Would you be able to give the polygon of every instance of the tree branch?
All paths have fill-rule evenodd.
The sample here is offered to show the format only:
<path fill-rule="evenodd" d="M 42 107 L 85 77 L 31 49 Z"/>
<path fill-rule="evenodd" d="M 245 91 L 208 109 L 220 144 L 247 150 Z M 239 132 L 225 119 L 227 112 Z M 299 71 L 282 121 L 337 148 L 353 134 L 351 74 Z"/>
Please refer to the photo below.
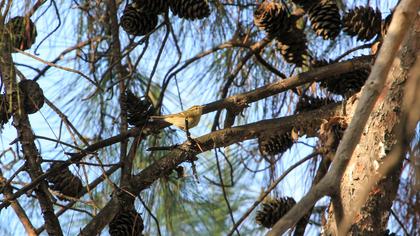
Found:
<path fill-rule="evenodd" d="M 392 21 L 386 38 L 376 60 L 375 64 L 362 92 L 361 97 L 353 116 L 358 119 L 352 119 L 341 141 L 333 161 L 331 170 L 327 174 L 317 185 L 312 188 L 308 194 L 298 203 L 283 217 L 276 223 L 268 235 L 281 235 L 288 229 L 294 226 L 299 219 L 323 196 L 333 193 L 340 185 L 341 177 L 354 150 L 359 141 L 365 125 L 376 102 L 384 86 L 386 78 L 399 47 L 414 17 L 419 8 L 420 2 L 416 0 L 403 0 L 398 6 Z"/>
<path fill-rule="evenodd" d="M 121 44 L 119 38 L 119 27 L 117 17 L 117 4 L 115 0 L 108 0 L 108 15 L 109 19 L 112 42 L 112 49 L 111 64 L 116 63 L 117 78 L 125 78 L 127 73 L 121 63 Z M 120 146 L 120 162 L 122 163 L 121 182 L 121 187 L 127 184 L 131 175 L 132 165 L 132 161 L 127 154 L 127 148 L 128 144 L 127 140 L 122 140 Z M 127 98 L 125 93 L 126 89 L 125 81 L 123 79 L 119 79 L 119 89 L 120 121 L 120 125 L 119 129 L 120 133 L 126 132 L 128 128 L 127 117 Z M 138 141 L 132 144 L 137 145 Z"/>
<path fill-rule="evenodd" d="M 33 139 L 35 139 L 28 116 L 23 109 L 23 104 L 17 83 L 16 78 L 16 73 L 13 62 L 12 54 L 12 48 L 10 44 L 11 40 L 10 36 L 4 29 L 2 25 L 0 28 L 0 37 L 2 42 L 0 45 L 0 52 L 2 60 L 0 60 L 1 81 L 5 84 L 7 99 L 12 106 L 13 116 L 13 123 L 17 131 L 19 139 L 21 143 L 27 166 L 28 173 L 33 181 L 43 174 L 40 164 L 41 158 Z M 41 208 L 48 233 L 54 235 L 62 235 L 62 231 L 58 220 L 54 213 L 53 205 L 49 196 L 49 192 L 47 184 L 45 181 L 40 181 L 39 185 L 34 189 Z"/>
<path fill-rule="evenodd" d="M 89 184 L 90 185 L 82 189 L 81 193 L 80 191 L 78 197 L 80 197 L 87 193 L 89 188 L 89 190 L 91 190 L 108 178 L 116 171 L 120 168 L 120 165 L 115 165 L 117 166 L 113 166 L 109 169 L 102 175 L 100 176 Z M 70 202 L 59 210 L 56 214 L 57 217 L 61 216 L 64 213 L 72 207 L 78 201 L 72 201 Z M 45 225 L 42 226 L 35 230 L 38 234 L 42 233 L 45 229 Z"/>
<path fill-rule="evenodd" d="M 149 187 L 158 179 L 183 162 L 189 161 L 191 157 L 203 152 L 216 148 L 228 146 L 243 141 L 257 138 L 262 133 L 290 130 L 293 126 L 297 129 L 311 127 L 318 127 L 322 120 L 341 113 L 341 105 L 332 104 L 325 106 L 321 109 L 290 116 L 274 119 L 264 120 L 249 124 L 216 131 L 210 133 L 194 139 L 194 143 L 198 144 L 200 148 L 191 147 L 191 143 L 187 141 L 154 163 L 144 169 L 132 178 L 130 187 L 123 190 L 133 196 L 137 196 L 141 191 Z M 116 195 L 112 200 L 108 203 L 90 223 L 85 226 L 80 235 L 93 235 L 97 234 L 111 221 L 113 216 L 121 209 L 121 204 Z"/>
<path fill-rule="evenodd" d="M 217 110 L 229 108 L 232 109 L 236 109 L 253 102 L 255 102 L 280 93 L 304 84 L 316 81 L 320 81 L 333 75 L 344 73 L 362 68 L 368 67 L 372 58 L 370 55 L 352 60 L 338 63 L 322 67 L 282 80 L 266 85 L 245 93 L 238 94 L 204 105 L 203 114 L 206 114 Z M 15 192 L 13 199 L 17 198 L 40 183 L 44 179 L 52 174 L 52 172 L 59 171 L 59 168 L 64 168 L 72 163 L 78 162 L 87 155 L 100 149 L 117 143 L 131 137 L 135 137 L 140 135 L 144 138 L 151 133 L 169 126 L 170 125 L 158 124 L 149 124 L 145 127 L 139 128 L 136 127 L 124 132 L 93 144 L 87 147 L 82 151 L 70 154 L 71 158 L 62 166 L 54 168 L 45 173 L 34 180 L 29 184 L 23 187 L 19 190 Z M 9 205 L 8 201 L 0 204 L 0 209 L 1 209 Z M 337 75 L 332 78 L 339 78 Z"/>
<path fill-rule="evenodd" d="M 27 234 L 31 236 L 38 235 L 36 232 L 34 227 L 28 217 L 25 211 L 17 200 L 13 200 L 12 202 L 11 200 L 11 205 L 15 212 L 25 229 Z M 13 195 L 12 189 L 11 187 L 3 176 L 1 170 L 0 171 L 0 193 L 3 193 L 6 198 L 6 199 Z"/>
<path fill-rule="evenodd" d="M 203 109 L 204 114 L 218 110 L 228 108 L 234 109 L 243 107 L 243 106 L 280 93 L 307 83 L 318 81 L 320 81 L 333 75 L 337 75 L 359 69 L 368 67 L 373 56 L 365 56 L 353 60 L 337 63 L 319 68 L 293 76 L 287 79 L 278 81 L 255 89 L 251 91 L 231 96 L 205 105 Z M 334 76 L 335 80 L 339 78 L 339 76 Z"/>

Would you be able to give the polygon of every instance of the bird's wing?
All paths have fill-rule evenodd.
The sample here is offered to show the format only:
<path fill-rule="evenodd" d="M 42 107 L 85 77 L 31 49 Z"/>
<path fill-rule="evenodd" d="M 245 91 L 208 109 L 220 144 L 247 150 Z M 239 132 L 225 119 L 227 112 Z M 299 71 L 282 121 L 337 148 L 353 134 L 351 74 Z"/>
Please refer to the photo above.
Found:
<path fill-rule="evenodd" d="M 154 116 L 150 116 L 150 118 L 148 119 L 153 120 L 167 120 L 165 119 L 176 117 L 174 114 L 170 114 L 168 115 Z"/>
<path fill-rule="evenodd" d="M 151 116 L 148 118 L 153 119 L 164 119 L 164 117 L 162 116 Z"/>

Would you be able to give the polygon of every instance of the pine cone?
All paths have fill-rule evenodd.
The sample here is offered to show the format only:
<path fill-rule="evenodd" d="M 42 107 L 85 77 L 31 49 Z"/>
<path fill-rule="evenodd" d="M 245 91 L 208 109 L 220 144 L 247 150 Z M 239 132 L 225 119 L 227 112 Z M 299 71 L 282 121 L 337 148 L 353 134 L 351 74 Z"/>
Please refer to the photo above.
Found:
<path fill-rule="evenodd" d="M 328 98 L 323 98 L 317 97 L 305 95 L 301 96 L 296 106 L 296 112 L 300 112 L 299 113 L 307 111 L 314 110 L 320 108 L 325 105 L 333 103 L 335 103 L 336 102 L 332 99 Z"/>
<path fill-rule="evenodd" d="M 320 83 L 321 87 L 325 87 L 330 92 L 344 96 L 350 96 L 360 91 L 363 86 L 368 78 L 370 72 L 370 68 L 368 69 L 362 69 L 356 70 L 340 75 L 340 79 L 332 80 L 325 80 Z"/>
<path fill-rule="evenodd" d="M 367 79 L 370 73 L 371 68 L 370 68 L 356 70 L 345 73 L 337 76 L 333 76 L 324 80 L 320 82 L 320 86 L 327 89 L 329 92 L 340 95 L 345 96 L 350 96 L 360 91 Z M 314 61 L 312 65 L 313 68 L 324 66 L 331 63 L 324 60 L 322 61 Z"/>
<path fill-rule="evenodd" d="M 299 67 L 303 65 L 308 53 L 307 52 L 307 45 L 306 36 L 303 31 L 303 30 L 296 27 L 296 22 L 298 17 L 288 15 L 286 7 L 281 4 L 272 2 L 264 1 L 257 8 L 254 12 L 254 24 L 261 30 L 265 31 L 269 37 L 277 39 L 277 47 L 286 62 L 294 64 Z"/>
<path fill-rule="evenodd" d="M 12 115 L 7 112 L 8 110 L 8 105 L 6 95 L 0 94 L 0 129 L 2 129 L 4 124 L 6 124 L 10 118 L 11 116 Z"/>
<path fill-rule="evenodd" d="M 129 90 L 128 89 L 126 93 L 127 99 L 128 124 L 138 127 L 142 127 L 148 120 L 148 117 L 154 114 L 155 110 L 152 104 L 147 98 L 141 99 L 136 96 Z"/>
<path fill-rule="evenodd" d="M 13 43 L 12 46 L 21 50 L 26 50 L 30 48 L 34 43 L 37 35 L 37 31 L 34 23 L 28 18 L 21 16 L 17 16 L 8 21 L 5 26 L 6 30 L 11 33 L 11 38 Z"/>
<path fill-rule="evenodd" d="M 153 30 L 157 25 L 158 19 L 158 15 L 154 14 L 143 13 L 138 10 L 135 9 L 132 4 L 131 4 L 126 7 L 120 20 L 121 20 L 121 25 L 124 30 L 129 34 L 137 36 L 145 35 Z"/>
<path fill-rule="evenodd" d="M 368 41 L 381 32 L 381 13 L 379 9 L 374 10 L 372 7 L 356 7 L 345 14 L 343 21 L 343 31 L 347 33 L 348 35 L 353 36 L 357 36 L 357 40 L 363 40 Z"/>
<path fill-rule="evenodd" d="M 303 30 L 297 29 L 299 28 L 292 27 L 288 32 L 283 34 L 280 36 L 276 37 L 277 41 L 277 48 L 280 52 L 286 62 L 294 64 L 298 67 L 302 67 L 305 63 L 308 56 L 307 47 L 306 35 L 304 34 Z"/>
<path fill-rule="evenodd" d="M 290 132 L 286 132 L 288 133 L 279 134 L 268 137 L 263 136 L 258 139 L 260 152 L 263 156 L 268 155 L 274 155 L 278 154 L 283 153 L 293 146 L 294 143 Z"/>
<path fill-rule="evenodd" d="M 169 3 L 170 8 L 174 15 L 178 15 L 181 18 L 183 18 L 191 20 L 198 19 L 202 19 L 209 16 L 210 14 L 210 9 L 209 5 L 206 0 L 171 0 Z"/>
<path fill-rule="evenodd" d="M 287 12 L 286 7 L 281 4 L 272 2 L 265 1 L 259 4 L 257 8 L 254 12 L 254 24 L 261 30 L 265 31 L 269 37 L 273 37 L 281 35 L 288 31 L 290 29 L 291 21 L 289 17 Z"/>
<path fill-rule="evenodd" d="M 132 6 L 139 11 L 143 13 L 150 14 L 160 14 L 166 12 L 169 6 L 169 4 L 168 0 L 134 0 L 134 2 Z"/>
<path fill-rule="evenodd" d="M 42 107 L 44 103 L 44 99 L 43 90 L 42 90 L 37 82 L 30 80 L 21 80 L 23 81 L 19 82 L 19 87 L 23 94 L 23 103 L 24 109 L 27 114 L 31 114 L 35 113 L 42 108 Z"/>
<path fill-rule="evenodd" d="M 83 185 L 81 179 L 76 176 L 66 167 L 67 168 L 62 169 L 54 175 L 50 177 L 47 178 L 47 180 L 50 184 L 50 188 L 53 190 L 57 191 L 64 195 L 75 198 L 79 198 L 79 195 L 83 189 Z M 62 165 L 62 164 L 58 162 L 51 164 L 50 169 Z M 58 197 L 59 199 L 63 200 L 67 200 L 69 199 Z"/>
<path fill-rule="evenodd" d="M 340 32 L 341 28 L 341 20 L 338 7 L 335 1 L 329 0 L 323 0 L 313 5 L 308 11 L 308 15 L 311 22 L 311 25 L 316 34 L 320 36 L 324 39 L 333 39 L 337 37 Z"/>
<path fill-rule="evenodd" d="M 112 236 L 139 236 L 143 235 L 142 232 L 144 228 L 143 221 L 140 214 L 138 214 L 134 209 L 126 211 L 122 212 L 121 212 L 115 216 L 113 220 L 110 222 L 109 227 L 109 234 Z"/>
<path fill-rule="evenodd" d="M 261 225 L 267 228 L 271 228 L 274 224 L 290 210 L 296 203 L 294 199 L 289 197 L 283 197 L 285 198 L 273 199 L 266 201 L 268 202 L 262 203 L 262 209 L 256 212 L 256 220 L 257 224 Z"/>

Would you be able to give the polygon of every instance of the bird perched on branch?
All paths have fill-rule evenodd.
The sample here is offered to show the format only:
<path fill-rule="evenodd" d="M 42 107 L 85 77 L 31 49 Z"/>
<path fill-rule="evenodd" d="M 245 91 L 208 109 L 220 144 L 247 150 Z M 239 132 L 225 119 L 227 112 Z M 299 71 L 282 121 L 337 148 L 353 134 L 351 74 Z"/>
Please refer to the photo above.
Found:
<path fill-rule="evenodd" d="M 186 119 L 188 124 L 188 128 L 192 128 L 196 126 L 199 123 L 203 109 L 203 106 L 199 105 L 195 105 L 197 106 L 193 106 L 187 110 L 179 113 L 166 115 L 158 116 L 151 116 L 149 121 L 162 120 L 178 127 L 185 131 L 186 129 L 187 131 L 186 123 Z"/>

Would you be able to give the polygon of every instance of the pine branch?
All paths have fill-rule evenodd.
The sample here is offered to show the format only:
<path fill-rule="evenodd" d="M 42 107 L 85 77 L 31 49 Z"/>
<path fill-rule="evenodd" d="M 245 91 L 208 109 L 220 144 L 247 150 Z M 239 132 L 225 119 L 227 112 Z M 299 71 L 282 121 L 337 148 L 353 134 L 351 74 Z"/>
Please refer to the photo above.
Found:
<path fill-rule="evenodd" d="M 38 235 L 36 232 L 34 227 L 28 217 L 24 209 L 17 200 L 13 200 L 12 202 L 11 200 L 11 205 L 15 212 L 25 229 L 27 234 L 32 236 L 34 235 Z M 6 198 L 6 200 L 13 195 L 12 189 L 11 187 L 3 176 L 1 170 L 0 171 L 0 191 Z"/>
<path fill-rule="evenodd" d="M 113 216 L 121 209 L 122 205 L 119 201 L 124 201 L 125 197 L 135 196 L 143 190 L 148 188 L 158 179 L 183 162 L 190 161 L 191 157 L 206 151 L 221 147 L 225 147 L 240 142 L 256 138 L 262 133 L 290 130 L 294 127 L 298 129 L 310 126 L 319 126 L 324 119 L 341 113 L 341 105 L 332 104 L 326 106 L 321 109 L 290 116 L 274 119 L 265 120 L 245 125 L 218 130 L 194 139 L 195 143 L 199 144 L 200 148 L 191 147 L 191 142 L 187 141 L 163 157 L 144 169 L 132 178 L 130 187 L 123 190 L 130 196 L 124 196 L 118 195 L 113 197 L 111 201 L 100 211 L 98 215 L 89 222 L 82 231 L 80 235 L 93 235 L 97 234 L 111 221 Z"/>
<path fill-rule="evenodd" d="M 35 139 L 28 116 L 23 109 L 23 101 L 19 97 L 18 89 L 12 55 L 11 56 L 12 51 L 10 35 L 4 30 L 3 25 L 0 28 L 0 35 L 2 43 L 0 46 L 0 52 L 2 60 L 0 60 L 0 67 L 2 83 L 5 85 L 6 94 L 10 105 L 12 103 L 13 118 L 13 122 L 17 131 L 19 139 L 21 143 L 27 166 L 27 170 L 31 179 L 34 180 L 43 174 L 43 172 L 40 163 L 41 158 L 34 142 Z M 53 205 L 49 195 L 47 183 L 42 178 L 35 190 L 36 195 L 43 213 L 43 217 L 46 225 L 47 233 L 54 235 L 62 235 L 62 231 L 58 220 L 54 213 Z"/>
<path fill-rule="evenodd" d="M 119 78 L 119 93 L 120 115 L 120 128 L 119 126 L 120 133 L 126 132 L 128 130 L 127 115 L 127 105 L 126 88 L 125 81 L 120 78 L 124 78 L 127 73 L 122 64 L 120 58 L 121 54 L 121 45 L 119 37 L 119 28 L 117 16 L 117 4 L 115 0 L 108 0 L 108 14 L 110 26 L 112 45 L 112 51 L 111 64 L 115 63 L 116 68 L 117 72 L 117 78 Z M 120 151 L 120 160 L 122 164 L 121 183 L 123 186 L 127 183 L 131 175 L 132 165 L 132 161 L 127 154 L 127 148 L 128 144 L 127 140 L 121 140 Z"/>
<path fill-rule="evenodd" d="M 223 109 L 232 109 L 234 110 L 245 106 L 250 103 L 255 102 L 280 93 L 304 84 L 322 80 L 330 76 L 355 70 L 369 66 L 370 61 L 373 57 L 367 56 L 352 60 L 329 65 L 296 75 L 284 80 L 280 80 L 276 82 L 266 85 L 245 93 L 238 94 L 204 105 L 203 114 L 204 114 Z M 89 146 L 77 153 L 66 153 L 72 157 L 62 165 L 62 169 L 68 166 L 72 163 L 79 162 L 83 157 L 100 149 L 118 143 L 131 137 L 135 137 L 140 136 L 144 138 L 151 133 L 152 133 L 169 126 L 168 124 L 150 124 L 141 128 L 132 128 L 127 131 L 100 141 Z M 17 198 L 37 185 L 44 179 L 52 174 L 52 172 L 59 171 L 59 168 L 54 168 L 35 179 L 29 184 L 15 192 L 13 199 Z M 0 209 L 6 207 L 10 204 L 6 202 L 0 204 Z M 338 76 L 334 76 L 334 78 L 339 78 Z"/>

